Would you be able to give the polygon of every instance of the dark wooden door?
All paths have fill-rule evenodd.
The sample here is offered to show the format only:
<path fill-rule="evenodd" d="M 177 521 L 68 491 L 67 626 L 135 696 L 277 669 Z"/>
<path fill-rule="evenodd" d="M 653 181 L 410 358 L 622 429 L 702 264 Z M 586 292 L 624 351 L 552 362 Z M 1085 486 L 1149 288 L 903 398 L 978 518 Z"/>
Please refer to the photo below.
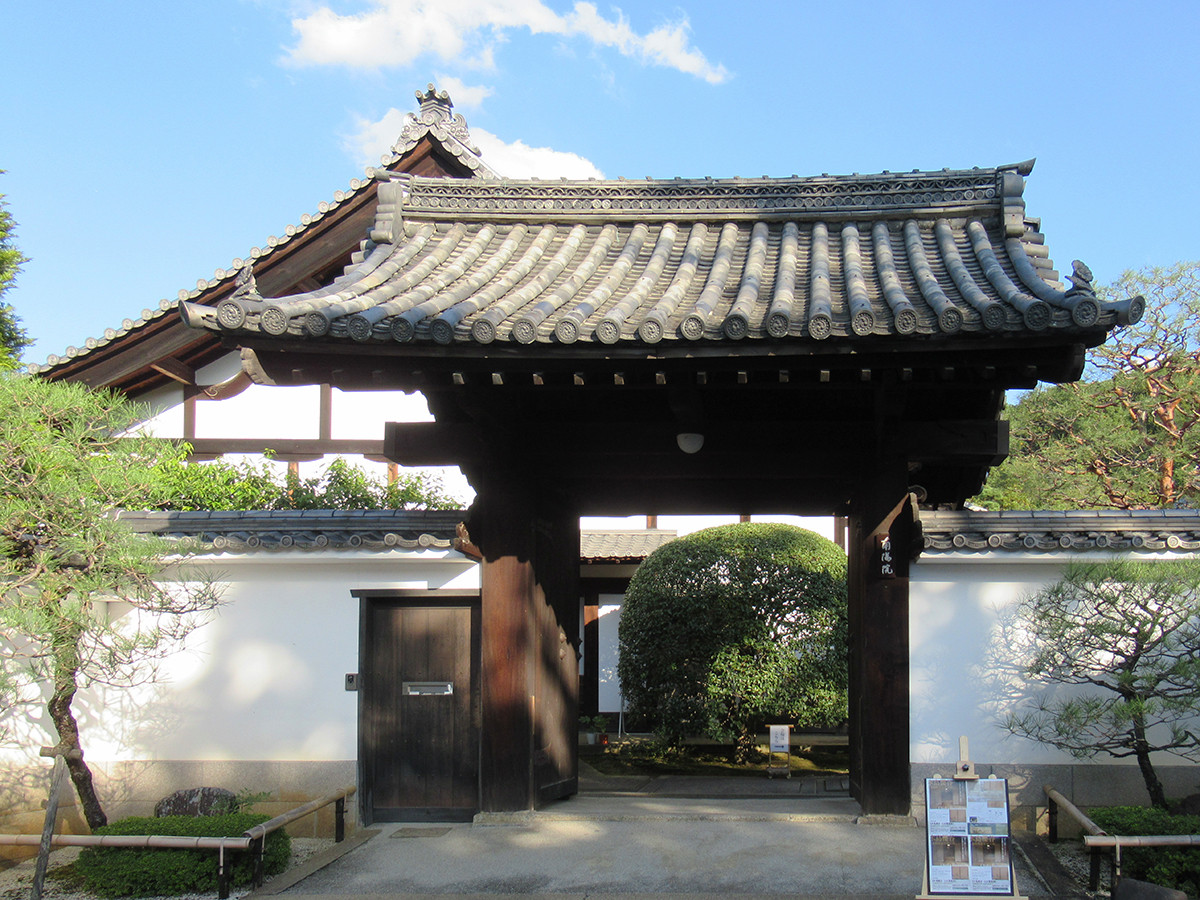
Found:
<path fill-rule="evenodd" d="M 479 612 L 477 603 L 456 604 L 386 598 L 365 598 L 361 636 L 360 735 L 361 802 L 364 822 L 469 820 L 479 808 L 479 639 Z"/>

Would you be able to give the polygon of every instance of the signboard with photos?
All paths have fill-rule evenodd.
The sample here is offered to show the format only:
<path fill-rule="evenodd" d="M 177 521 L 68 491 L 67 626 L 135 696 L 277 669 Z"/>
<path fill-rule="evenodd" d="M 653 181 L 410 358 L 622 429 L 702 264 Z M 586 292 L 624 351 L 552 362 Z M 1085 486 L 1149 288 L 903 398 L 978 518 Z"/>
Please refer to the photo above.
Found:
<path fill-rule="evenodd" d="M 1010 841 L 1010 820 L 1006 779 L 996 778 L 975 779 L 931 778 L 925 781 L 927 821 L 927 895 L 981 895 L 1014 896 L 1016 892 Z"/>

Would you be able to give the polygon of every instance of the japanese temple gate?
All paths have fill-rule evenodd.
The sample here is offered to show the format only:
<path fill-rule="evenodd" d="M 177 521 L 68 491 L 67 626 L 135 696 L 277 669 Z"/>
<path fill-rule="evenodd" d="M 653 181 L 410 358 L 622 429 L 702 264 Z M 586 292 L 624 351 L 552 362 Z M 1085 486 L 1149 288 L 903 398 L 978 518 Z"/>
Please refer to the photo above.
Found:
<path fill-rule="evenodd" d="M 386 457 L 404 464 L 458 464 L 478 492 L 466 529 L 483 559 L 481 599 L 454 627 L 481 671 L 469 671 L 472 751 L 455 757 L 475 795 L 451 803 L 489 811 L 523 810 L 576 790 L 579 515 L 737 513 L 834 514 L 849 518 L 852 791 L 867 814 L 906 814 L 910 806 L 907 565 L 920 546 L 920 508 L 958 508 L 1008 450 L 1005 424 L 998 419 L 1006 390 L 1080 378 L 1086 349 L 1142 314 L 1143 300 L 1100 303 L 1081 263 L 1064 283 L 1050 260 L 1037 219 L 1027 217 L 1022 194 L 1033 163 L 984 169 L 816 178 L 575 182 L 502 180 L 484 163 L 447 95 L 429 87 L 385 164 L 227 270 L 32 371 L 140 397 L 170 384 L 184 387 L 183 434 L 200 458 L 274 448 L 276 459 L 295 462 L 334 453 Z M 437 421 L 392 426 L 376 440 L 335 440 L 323 411 L 317 439 L 197 436 L 195 401 L 233 396 L 249 382 L 363 390 L 420 390 Z M 244 373 L 220 385 L 199 385 L 197 371 L 241 347 Z M 360 739 L 361 797 L 373 790 Z"/>
<path fill-rule="evenodd" d="M 479 807 L 486 811 L 525 810 L 576 790 L 579 515 L 706 513 L 834 514 L 849 517 L 852 792 L 867 814 L 905 814 L 910 810 L 907 562 L 920 545 L 918 505 L 955 508 L 979 490 L 987 469 L 1007 454 L 1007 432 L 999 417 L 1006 390 L 1079 378 L 1086 349 L 1101 342 L 1112 326 L 1140 317 L 1140 298 L 1106 306 L 1095 298 L 1086 267 L 1076 264 L 1070 287 L 1061 283 L 1021 197 L 1030 164 L 990 169 L 822 178 L 574 182 L 422 177 L 375 169 L 377 202 L 361 249 L 333 281 L 274 297 L 262 294 L 251 272 L 199 301 L 179 304 L 184 322 L 242 348 L 246 370 L 256 383 L 327 384 L 349 390 L 399 388 L 424 392 L 436 423 L 389 426 L 385 455 L 405 465 L 458 464 L 478 492 L 466 529 L 483 557 L 480 633 Z"/>

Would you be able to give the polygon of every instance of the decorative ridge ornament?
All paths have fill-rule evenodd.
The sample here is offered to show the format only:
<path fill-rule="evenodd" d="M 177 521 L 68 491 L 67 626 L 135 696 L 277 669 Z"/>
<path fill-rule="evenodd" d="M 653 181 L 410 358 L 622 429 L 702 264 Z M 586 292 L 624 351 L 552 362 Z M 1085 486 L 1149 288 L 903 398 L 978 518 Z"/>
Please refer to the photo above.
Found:
<path fill-rule="evenodd" d="M 418 113 L 408 113 L 398 141 L 391 149 L 391 156 L 384 156 L 383 163 L 387 167 L 415 148 L 420 141 L 428 135 L 477 175 L 487 178 L 496 178 L 497 174 L 482 161 L 479 147 L 472 141 L 466 119 L 460 114 L 453 112 L 453 103 L 448 92 L 444 90 L 439 91 L 431 82 L 425 91 L 415 91 L 415 97 L 421 103 Z"/>
<path fill-rule="evenodd" d="M 447 91 L 438 91 L 431 82 L 425 92 L 415 91 L 415 97 L 420 103 L 419 114 L 408 113 L 400 138 L 401 143 L 413 143 L 436 126 L 440 126 L 445 132 L 461 141 L 475 153 L 479 153 L 478 148 L 472 143 L 465 118 L 461 115 L 453 112 L 453 103 Z"/>
<path fill-rule="evenodd" d="M 1068 277 L 1072 284 L 1071 289 L 1067 292 L 1068 296 L 1079 293 L 1094 295 L 1093 282 L 1093 274 L 1090 268 L 1080 260 L 1073 260 L 1072 265 L 1072 274 Z"/>

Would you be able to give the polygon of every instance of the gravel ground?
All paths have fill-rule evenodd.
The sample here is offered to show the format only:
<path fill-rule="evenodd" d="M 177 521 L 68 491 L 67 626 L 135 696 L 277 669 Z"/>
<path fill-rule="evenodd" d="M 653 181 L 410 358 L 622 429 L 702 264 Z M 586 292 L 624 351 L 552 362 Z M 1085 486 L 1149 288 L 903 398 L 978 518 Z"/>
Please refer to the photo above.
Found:
<path fill-rule="evenodd" d="M 69 889 L 53 877 L 55 870 L 71 864 L 82 849 L 77 847 L 62 847 L 52 852 L 49 864 L 48 875 L 42 891 L 43 900 L 95 900 L 94 895 L 82 890 Z M 11 868 L 0 872 L 0 900 L 25 900 L 29 898 L 36 865 L 36 859 L 29 859 Z M 334 845 L 332 839 L 294 838 L 291 842 L 292 852 L 289 868 L 293 867 L 315 854 Z M 219 900 L 216 889 L 210 892 L 181 895 L 177 895 L 170 900 Z M 230 898 L 241 898 L 252 892 L 252 887 L 248 886 L 232 886 Z M 150 900 L 167 900 L 167 898 L 150 898 Z"/>
<path fill-rule="evenodd" d="M 1091 891 L 1087 889 L 1090 873 L 1090 853 L 1080 840 L 1061 840 L 1057 843 L 1046 844 L 1057 859 L 1078 884 L 1081 895 L 1102 900 L 1109 898 L 1111 889 L 1110 868 L 1107 861 L 1102 862 L 1100 869 L 1099 890 Z"/>

